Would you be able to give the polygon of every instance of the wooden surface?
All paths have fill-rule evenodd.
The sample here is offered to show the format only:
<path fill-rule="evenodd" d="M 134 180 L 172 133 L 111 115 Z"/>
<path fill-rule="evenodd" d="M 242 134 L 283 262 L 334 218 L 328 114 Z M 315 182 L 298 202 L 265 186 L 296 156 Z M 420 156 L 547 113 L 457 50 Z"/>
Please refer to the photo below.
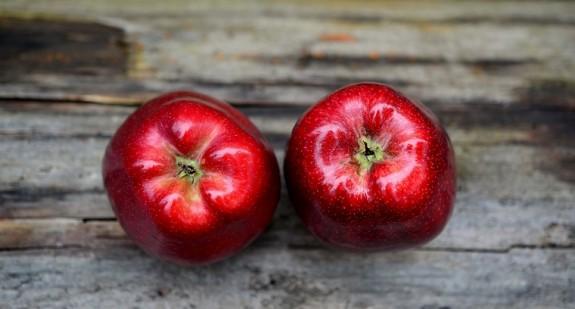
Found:
<path fill-rule="evenodd" d="M 366 2 L 360 5 L 353 1 L 143 1 L 5 0 L 0 3 L 0 308 L 164 308 L 527 308 L 575 308 L 575 2 L 463 2 Z M 386 82 L 429 106 L 440 118 L 454 142 L 458 167 L 458 195 L 454 214 L 445 231 L 430 244 L 414 250 L 392 253 L 358 254 L 329 250 L 308 234 L 293 213 L 284 188 L 278 212 L 270 228 L 243 253 L 223 262 L 203 268 L 181 268 L 149 258 L 126 239 L 108 204 L 101 184 L 100 161 L 107 141 L 126 116 L 141 102 L 169 89 L 193 89 L 229 101 L 246 113 L 271 141 L 280 160 L 292 126 L 309 105 L 346 83 L 365 80 Z"/>

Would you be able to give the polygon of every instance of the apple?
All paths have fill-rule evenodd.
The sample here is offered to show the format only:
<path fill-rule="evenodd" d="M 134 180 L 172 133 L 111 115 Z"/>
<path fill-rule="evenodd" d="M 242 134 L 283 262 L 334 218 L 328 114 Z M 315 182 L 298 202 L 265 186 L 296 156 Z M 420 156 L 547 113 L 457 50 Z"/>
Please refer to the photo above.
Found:
<path fill-rule="evenodd" d="M 279 200 L 280 180 L 277 161 L 271 147 L 264 140 L 261 134 L 248 118 L 228 104 L 198 93 L 190 92 L 173 92 L 161 96 L 150 101 L 131 114 L 114 135 L 107 148 L 103 161 L 103 180 L 110 202 L 120 224 L 131 239 L 148 253 L 167 260 L 183 264 L 203 264 L 217 261 L 232 255 L 245 247 L 261 233 L 270 222 Z"/>
<path fill-rule="evenodd" d="M 429 241 L 441 232 L 448 220 L 452 211 L 456 188 L 454 153 L 448 136 L 432 112 L 418 103 L 409 99 L 386 85 L 374 83 L 359 83 L 342 88 L 329 95 L 313 106 L 300 118 L 294 128 L 288 144 L 285 162 L 285 173 L 289 194 L 296 211 L 307 228 L 320 239 L 333 246 L 357 250 L 385 250 L 409 248 Z"/>

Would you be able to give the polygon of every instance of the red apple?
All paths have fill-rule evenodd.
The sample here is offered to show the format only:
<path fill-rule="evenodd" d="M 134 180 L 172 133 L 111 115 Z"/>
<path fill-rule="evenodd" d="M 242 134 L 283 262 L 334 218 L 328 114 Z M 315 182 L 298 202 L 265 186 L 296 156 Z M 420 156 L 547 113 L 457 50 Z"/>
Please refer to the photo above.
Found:
<path fill-rule="evenodd" d="M 241 250 L 260 234 L 270 222 L 279 198 L 280 182 L 277 162 L 272 150 L 255 126 L 241 113 L 229 105 L 207 96 L 191 92 L 174 92 L 159 97 L 148 102 L 133 113 L 116 132 L 107 148 L 103 162 L 103 178 L 109 199 L 121 225 L 131 239 L 150 254 L 169 260 L 185 264 L 203 264 L 223 259 Z"/>
<path fill-rule="evenodd" d="M 308 229 L 320 239 L 335 246 L 353 249 L 382 250 L 407 248 L 425 243 L 440 233 L 452 212 L 456 187 L 454 155 L 448 136 L 434 115 L 422 105 L 410 100 L 386 85 L 371 83 L 362 83 L 345 87 L 331 94 L 309 109 L 294 127 L 288 146 L 285 163 L 285 172 L 289 193 L 296 211 Z"/>

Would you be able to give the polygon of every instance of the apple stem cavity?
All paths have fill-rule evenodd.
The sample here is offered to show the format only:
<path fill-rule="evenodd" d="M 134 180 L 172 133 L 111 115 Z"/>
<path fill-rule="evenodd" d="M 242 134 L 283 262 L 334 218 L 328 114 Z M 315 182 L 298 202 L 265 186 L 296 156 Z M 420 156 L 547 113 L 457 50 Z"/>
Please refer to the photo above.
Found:
<path fill-rule="evenodd" d="M 180 156 L 176 156 L 176 165 L 178 169 L 177 176 L 182 179 L 185 179 L 189 181 L 193 184 L 197 183 L 203 174 L 200 168 L 198 163 L 194 160 Z"/>
<path fill-rule="evenodd" d="M 383 160 L 385 156 L 385 154 L 382 146 L 371 138 L 365 136 L 361 136 L 358 141 L 358 149 L 354 157 L 359 166 L 359 170 L 360 174 L 364 174 L 365 172 L 369 171 L 372 165 Z"/>

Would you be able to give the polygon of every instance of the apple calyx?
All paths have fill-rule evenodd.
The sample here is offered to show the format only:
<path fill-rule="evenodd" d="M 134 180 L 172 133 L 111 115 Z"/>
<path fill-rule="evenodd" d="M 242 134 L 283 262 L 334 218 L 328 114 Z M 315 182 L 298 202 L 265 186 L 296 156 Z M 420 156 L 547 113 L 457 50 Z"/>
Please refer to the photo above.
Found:
<path fill-rule="evenodd" d="M 383 148 L 380 144 L 370 138 L 365 136 L 361 136 L 358 140 L 358 149 L 354 157 L 359 166 L 360 175 L 367 172 L 373 164 L 379 162 L 384 159 L 385 155 Z"/>
<path fill-rule="evenodd" d="M 200 168 L 198 163 L 194 160 L 180 156 L 176 156 L 176 164 L 178 171 L 177 176 L 182 179 L 186 179 L 193 184 L 197 183 L 203 174 Z"/>

